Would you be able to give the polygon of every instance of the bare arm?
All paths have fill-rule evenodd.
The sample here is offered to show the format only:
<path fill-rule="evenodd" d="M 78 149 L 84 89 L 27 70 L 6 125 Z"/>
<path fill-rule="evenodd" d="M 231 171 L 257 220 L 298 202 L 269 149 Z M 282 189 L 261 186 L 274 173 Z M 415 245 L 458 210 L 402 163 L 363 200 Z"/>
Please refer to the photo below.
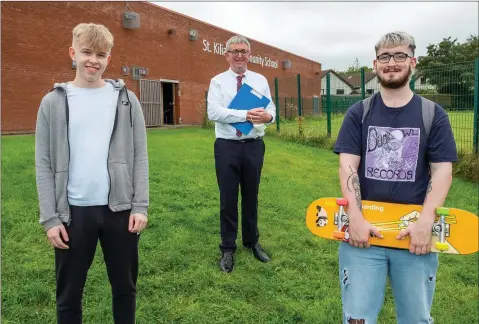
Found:
<path fill-rule="evenodd" d="M 421 216 L 427 219 L 423 219 L 430 222 L 434 222 L 435 216 L 435 209 L 438 207 L 442 207 L 447 196 L 449 190 L 452 183 L 452 162 L 443 162 L 441 163 L 430 163 L 431 171 L 431 179 L 428 186 L 425 200 L 422 211 Z"/>
<path fill-rule="evenodd" d="M 409 251 L 418 255 L 430 253 L 431 247 L 431 237 L 432 233 L 431 229 L 436 217 L 435 208 L 443 206 L 443 205 L 452 182 L 452 162 L 443 162 L 439 163 L 431 163 L 431 179 L 429 183 L 424 204 L 423 205 L 422 211 L 416 223 L 410 223 L 407 228 L 402 230 L 397 237 L 397 239 L 401 239 L 408 235 L 411 237 L 411 242 Z"/>
<path fill-rule="evenodd" d="M 347 212 L 349 223 L 349 244 L 356 247 L 363 248 L 368 248 L 370 245 L 368 240 L 371 233 L 380 238 L 383 237 L 379 230 L 364 219 L 362 215 L 362 201 L 359 177 L 357 172 L 360 161 L 360 156 L 344 153 L 340 153 L 340 168 L 339 173 L 342 196 L 348 200 Z"/>
<path fill-rule="evenodd" d="M 357 171 L 360 161 L 360 156 L 355 155 L 351 154 L 341 153 L 340 156 L 340 164 L 339 175 L 341 187 L 342 196 L 348 200 L 348 208 L 349 214 L 352 214 L 352 216 L 361 216 L 362 204 L 360 186 L 359 177 Z"/>

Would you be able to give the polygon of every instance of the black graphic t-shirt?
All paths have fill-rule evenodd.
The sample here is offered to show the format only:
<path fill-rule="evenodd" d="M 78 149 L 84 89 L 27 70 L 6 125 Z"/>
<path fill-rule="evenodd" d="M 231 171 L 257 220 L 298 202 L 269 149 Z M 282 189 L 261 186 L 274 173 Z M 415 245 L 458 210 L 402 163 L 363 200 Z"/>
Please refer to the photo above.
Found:
<path fill-rule="evenodd" d="M 420 97 L 415 94 L 409 103 L 402 107 L 394 108 L 387 107 L 384 103 L 379 93 L 373 101 L 371 108 L 361 125 L 363 107 L 361 101 L 348 108 L 334 148 L 335 153 L 347 153 L 362 156 L 358 172 L 360 181 L 362 200 L 368 200 L 410 204 L 423 204 L 430 177 L 429 170 L 429 162 L 457 162 L 457 155 L 456 146 L 448 116 L 441 106 L 436 104 L 434 117 L 428 140 L 426 136 L 423 123 Z"/>

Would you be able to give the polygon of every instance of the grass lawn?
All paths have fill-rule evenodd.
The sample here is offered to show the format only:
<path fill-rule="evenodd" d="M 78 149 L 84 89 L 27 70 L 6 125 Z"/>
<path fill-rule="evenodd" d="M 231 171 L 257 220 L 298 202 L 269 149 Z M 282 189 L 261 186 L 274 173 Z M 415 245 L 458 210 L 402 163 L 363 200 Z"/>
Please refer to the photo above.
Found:
<path fill-rule="evenodd" d="M 472 111 L 449 111 L 448 113 L 456 142 L 458 150 L 461 150 L 465 153 L 471 153 L 473 149 L 473 139 L 474 119 L 474 115 Z M 305 135 L 327 135 L 327 118 L 325 113 L 323 117 L 308 117 L 303 120 L 303 127 Z M 336 138 L 339 132 L 344 116 L 343 114 L 332 114 L 331 123 L 331 134 L 332 138 Z M 296 120 L 283 120 L 280 125 L 280 131 L 282 132 L 298 134 L 298 124 Z"/>
<path fill-rule="evenodd" d="M 273 262 L 261 264 L 242 248 L 237 249 L 235 270 L 229 274 L 221 273 L 217 265 L 219 236 L 218 191 L 215 177 L 213 151 L 214 130 L 194 129 L 150 130 L 148 134 L 150 161 L 150 223 L 140 239 L 140 269 L 138 285 L 138 324 L 175 323 L 341 323 L 341 309 L 336 242 L 324 240 L 311 234 L 305 224 L 305 211 L 310 202 L 320 197 L 339 195 L 336 156 L 329 151 L 305 146 L 271 137 L 266 138 L 266 154 L 260 191 L 259 218 L 260 239 L 266 250 L 272 253 Z M 34 167 L 34 136 L 10 136 L 2 139 L 2 324 L 55 323 L 54 253 L 38 223 L 38 208 Z M 436 292 L 432 313 L 436 323 L 477 323 L 478 314 L 478 254 L 466 256 L 441 255 Z M 113 324 L 111 316 L 111 295 L 101 252 L 99 248 L 86 283 L 84 303 L 84 323 Z M 446 204 L 477 213 L 478 190 L 477 185 L 455 178 Z M 395 312 L 391 291 L 388 285 L 384 308 L 380 312 L 379 323 L 395 323 Z"/>

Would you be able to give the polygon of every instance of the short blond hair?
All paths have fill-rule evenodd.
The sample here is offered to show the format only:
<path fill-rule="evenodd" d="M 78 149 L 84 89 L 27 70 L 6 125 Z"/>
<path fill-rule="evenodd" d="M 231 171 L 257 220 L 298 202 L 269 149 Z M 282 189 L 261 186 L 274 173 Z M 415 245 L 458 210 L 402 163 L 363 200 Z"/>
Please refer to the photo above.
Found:
<path fill-rule="evenodd" d="M 391 32 L 386 34 L 382 36 L 380 40 L 376 43 L 375 47 L 376 55 L 381 47 L 389 48 L 404 45 L 408 46 L 413 56 L 416 48 L 415 41 L 414 37 L 405 32 L 397 31 Z"/>
<path fill-rule="evenodd" d="M 76 26 L 73 30 L 73 35 L 72 46 L 74 47 L 81 43 L 97 52 L 101 51 L 105 51 L 109 52 L 113 48 L 114 42 L 113 36 L 107 28 L 103 25 L 91 23 L 81 23 Z"/>

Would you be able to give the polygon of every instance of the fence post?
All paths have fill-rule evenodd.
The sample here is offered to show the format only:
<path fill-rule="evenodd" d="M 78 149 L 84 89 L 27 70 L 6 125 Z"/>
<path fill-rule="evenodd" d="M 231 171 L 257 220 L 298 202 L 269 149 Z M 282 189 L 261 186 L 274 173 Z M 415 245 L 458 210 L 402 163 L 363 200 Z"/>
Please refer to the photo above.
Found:
<path fill-rule="evenodd" d="M 208 91 L 205 91 L 205 108 L 207 112 L 208 102 Z"/>
<path fill-rule="evenodd" d="M 478 108 L 479 102 L 479 57 L 476 57 L 475 60 L 474 86 L 474 121 L 473 142 L 474 154 L 478 154 L 479 134 L 478 124 L 479 114 Z"/>
<path fill-rule="evenodd" d="M 331 94 L 330 77 L 330 73 L 327 73 L 326 76 L 326 84 L 327 98 L 326 102 L 327 108 L 326 106 L 327 118 L 327 133 L 328 137 L 331 137 Z"/>
<path fill-rule="evenodd" d="M 301 93 L 301 87 L 300 78 L 300 74 L 297 75 L 297 79 L 298 97 L 298 115 L 301 116 L 302 116 L 302 110 Z"/>
<path fill-rule="evenodd" d="M 365 71 L 364 67 L 361 67 L 360 72 L 361 70 L 361 93 L 362 99 L 364 99 L 366 98 L 365 81 Z"/>
<path fill-rule="evenodd" d="M 276 128 L 278 133 L 280 130 L 280 117 L 279 98 L 279 94 L 278 96 L 279 91 L 278 78 L 275 78 L 275 95 L 276 113 Z"/>

